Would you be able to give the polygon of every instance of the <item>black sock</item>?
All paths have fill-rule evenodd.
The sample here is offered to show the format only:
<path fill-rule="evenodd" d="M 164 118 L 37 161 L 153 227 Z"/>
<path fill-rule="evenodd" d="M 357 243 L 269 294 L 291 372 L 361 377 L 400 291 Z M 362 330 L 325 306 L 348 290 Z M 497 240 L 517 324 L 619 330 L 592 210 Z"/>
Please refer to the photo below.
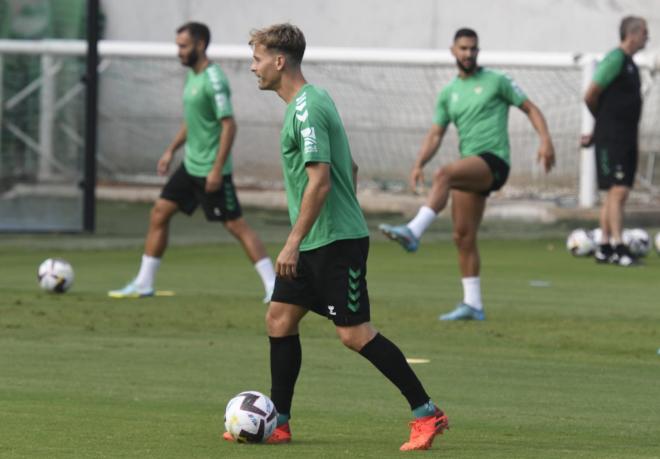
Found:
<path fill-rule="evenodd" d="M 407 400 L 412 410 L 428 402 L 430 399 L 416 375 L 406 360 L 404 355 L 396 345 L 380 334 L 377 334 L 374 338 L 361 349 L 359 353 L 366 358 L 398 388 Z"/>
<path fill-rule="evenodd" d="M 271 388 L 271 398 L 279 414 L 290 415 L 294 388 L 301 367 L 302 353 L 299 335 L 293 335 L 284 337 L 269 337 L 270 344 Z"/>
<path fill-rule="evenodd" d="M 601 252 L 607 256 L 610 256 L 614 251 L 613 247 L 612 246 L 610 243 L 606 243 L 602 244 L 599 244 L 599 248 Z"/>

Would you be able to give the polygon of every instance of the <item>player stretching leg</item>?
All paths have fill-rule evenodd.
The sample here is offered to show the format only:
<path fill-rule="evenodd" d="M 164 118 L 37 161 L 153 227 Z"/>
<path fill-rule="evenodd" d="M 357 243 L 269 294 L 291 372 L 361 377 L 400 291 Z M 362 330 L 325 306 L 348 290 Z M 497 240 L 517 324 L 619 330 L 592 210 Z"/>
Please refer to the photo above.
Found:
<path fill-rule="evenodd" d="M 538 158 L 547 172 L 554 164 L 554 150 L 544 117 L 540 111 L 526 96 L 508 75 L 477 66 L 478 38 L 474 30 L 463 28 L 456 32 L 451 50 L 456 59 L 459 75 L 441 91 L 438 98 L 432 126 L 425 137 L 410 176 L 410 185 L 414 190 L 423 180 L 423 167 L 435 154 L 439 148 L 448 125 L 453 122 L 458 130 L 461 158 L 437 170 L 433 177 L 432 187 L 426 203 L 409 223 L 399 226 L 382 224 L 378 227 L 388 237 L 397 242 L 408 252 L 416 251 L 423 233 L 447 204 L 450 196 L 454 241 L 457 247 L 464 294 L 463 299 L 452 312 L 439 316 L 439 320 L 485 320 L 480 285 L 480 258 L 477 246 L 477 235 L 489 193 L 503 187 L 510 169 L 508 129 L 508 106 L 515 105 L 524 112 L 539 135 L 540 143 Z"/>
<path fill-rule="evenodd" d="M 284 126 L 281 132 L 281 158 L 292 229 L 276 261 L 277 276 L 273 296 L 266 317 L 269 336 L 272 385 L 271 396 L 279 414 L 278 426 L 269 443 L 285 443 L 291 440 L 289 425 L 294 388 L 301 365 L 301 343 L 299 337 L 299 323 L 310 310 L 331 319 L 342 343 L 368 360 L 399 389 L 407 400 L 414 416 L 409 440 L 401 446 L 400 450 L 417 450 L 430 448 L 434 437 L 448 427 L 447 417 L 431 400 L 399 348 L 376 330 L 370 322 L 370 306 L 366 280 L 369 243 L 368 230 L 356 196 L 357 167 L 353 161 L 344 127 L 333 101 L 325 90 L 306 82 L 300 67 L 305 49 L 305 38 L 298 28 L 289 24 L 281 24 L 252 32 L 250 43 L 253 49 L 252 71 L 257 76 L 259 89 L 275 91 L 287 104 Z"/>
<path fill-rule="evenodd" d="M 232 163 L 230 151 L 236 131 L 228 81 L 224 73 L 217 64 L 210 63 L 206 55 L 206 49 L 210 41 L 210 32 L 204 24 L 192 22 L 183 25 L 177 31 L 176 42 L 181 63 L 191 69 L 188 74 L 183 94 L 184 110 L 184 122 L 171 144 L 158 161 L 157 172 L 161 175 L 167 174 L 176 150 L 185 143 L 185 155 L 182 165 L 176 170 L 162 190 L 160 197 L 153 206 L 140 269 L 135 279 L 122 289 L 108 292 L 109 296 L 117 298 L 136 298 L 154 295 L 154 283 L 156 274 L 167 246 L 170 220 L 178 210 L 190 215 L 200 203 L 208 221 L 219 222 L 240 242 L 262 280 L 266 294 L 264 302 L 269 302 L 275 278 L 274 268 L 262 242 L 242 217 L 241 207 L 232 180 Z"/>

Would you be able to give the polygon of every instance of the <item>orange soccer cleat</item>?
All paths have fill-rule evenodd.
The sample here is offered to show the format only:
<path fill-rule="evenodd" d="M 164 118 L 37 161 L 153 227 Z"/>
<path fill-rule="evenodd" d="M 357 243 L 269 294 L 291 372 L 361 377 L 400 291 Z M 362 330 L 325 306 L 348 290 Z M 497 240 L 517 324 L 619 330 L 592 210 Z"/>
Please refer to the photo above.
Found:
<path fill-rule="evenodd" d="M 266 441 L 266 443 L 271 444 L 276 444 L 287 443 L 291 442 L 292 437 L 288 421 L 287 423 L 277 426 L 273 433 Z"/>
<path fill-rule="evenodd" d="M 411 430 L 409 441 L 403 444 L 400 448 L 401 451 L 421 450 L 425 450 L 431 447 L 434 437 L 439 434 L 442 434 L 444 430 L 449 429 L 449 424 L 448 419 L 444 412 L 436 408 L 436 411 L 434 415 L 422 417 L 410 422 Z"/>

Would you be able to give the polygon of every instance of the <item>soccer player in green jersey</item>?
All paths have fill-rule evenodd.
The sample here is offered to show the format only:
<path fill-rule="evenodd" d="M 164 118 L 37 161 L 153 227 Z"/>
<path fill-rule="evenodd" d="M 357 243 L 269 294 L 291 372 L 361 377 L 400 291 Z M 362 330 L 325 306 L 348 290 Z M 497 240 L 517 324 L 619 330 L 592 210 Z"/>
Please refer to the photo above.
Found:
<path fill-rule="evenodd" d="M 179 59 L 183 65 L 189 67 L 183 95 L 184 121 L 174 139 L 158 161 L 157 170 L 159 175 L 167 174 L 176 150 L 185 143 L 185 155 L 180 166 L 169 179 L 152 209 L 141 265 L 137 277 L 122 289 L 108 292 L 109 296 L 117 298 L 140 298 L 154 295 L 154 279 L 167 245 L 170 219 L 178 211 L 191 215 L 199 204 L 203 207 L 207 221 L 220 222 L 240 242 L 261 278 L 266 292 L 265 302 L 269 301 L 275 278 L 274 268 L 262 242 L 242 217 L 241 209 L 232 179 L 232 166 L 231 149 L 236 131 L 228 81 L 222 69 L 216 64 L 210 62 L 205 51 L 210 41 L 210 31 L 203 23 L 189 22 L 178 28 L 176 38 Z"/>
<path fill-rule="evenodd" d="M 370 322 L 370 307 L 366 278 L 369 243 L 368 230 L 356 197 L 357 167 L 353 161 L 343 124 L 332 99 L 324 89 L 307 83 L 300 68 L 306 44 L 304 36 L 298 28 L 290 24 L 279 24 L 252 32 L 250 43 L 253 49 L 252 72 L 256 75 L 259 89 L 275 91 L 287 104 L 283 128 L 281 132 L 281 159 L 292 229 L 276 261 L 277 279 L 266 319 L 269 337 L 272 386 L 271 396 L 279 415 L 277 428 L 268 441 L 272 443 L 285 443 L 291 440 L 289 421 L 294 388 L 301 365 L 301 345 L 299 335 L 299 323 L 310 310 L 333 321 L 338 335 L 344 345 L 365 357 L 400 390 L 409 403 L 414 416 L 410 438 L 400 449 L 405 450 L 429 449 L 435 436 L 448 427 L 447 417 L 433 403 L 398 347 L 379 333 Z"/>
<path fill-rule="evenodd" d="M 485 320 L 481 296 L 480 277 L 480 258 L 477 245 L 477 235 L 489 193 L 500 189 L 507 180 L 510 164 L 508 129 L 508 107 L 514 105 L 524 112 L 539 135 L 540 143 L 537 157 L 547 172 L 553 167 L 555 159 L 554 149 L 543 114 L 527 97 L 511 78 L 504 74 L 477 65 L 478 37 L 473 29 L 462 28 L 456 32 L 451 50 L 458 66 L 458 76 L 440 91 L 432 126 L 425 137 L 410 176 L 410 185 L 414 190 L 423 180 L 423 167 L 437 152 L 449 124 L 454 122 L 459 136 L 460 159 L 440 168 L 434 173 L 432 187 L 426 203 L 409 223 L 399 226 L 381 224 L 380 229 L 385 235 L 401 244 L 409 252 L 416 252 L 422 234 L 446 206 L 451 195 L 451 213 L 453 221 L 453 237 L 458 250 L 458 258 L 464 293 L 463 300 L 450 312 L 440 316 L 439 320 Z"/>
<path fill-rule="evenodd" d="M 630 16 L 623 19 L 620 26 L 620 45 L 608 53 L 599 64 L 585 95 L 585 103 L 596 120 L 593 134 L 585 136 L 582 140 L 583 147 L 595 143 L 596 165 L 599 189 L 607 192 L 600 211 L 601 240 L 595 254 L 595 260 L 600 263 L 610 263 L 622 266 L 632 266 L 636 264 L 636 260 L 624 244 L 622 236 L 625 204 L 634 182 L 637 165 L 638 151 L 638 127 L 642 108 L 641 85 L 638 68 L 633 60 L 633 55 L 645 47 L 648 37 L 647 21 L 639 17 Z"/>

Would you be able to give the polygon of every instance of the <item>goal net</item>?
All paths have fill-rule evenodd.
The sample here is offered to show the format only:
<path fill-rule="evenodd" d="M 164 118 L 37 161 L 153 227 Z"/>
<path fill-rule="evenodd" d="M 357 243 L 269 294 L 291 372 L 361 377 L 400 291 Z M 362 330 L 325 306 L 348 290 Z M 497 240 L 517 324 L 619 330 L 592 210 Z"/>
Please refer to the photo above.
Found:
<path fill-rule="evenodd" d="M 308 49 L 303 68 L 308 81 L 326 88 L 334 99 L 346 127 L 355 161 L 359 164 L 361 185 L 391 190 L 402 189 L 425 132 L 430 128 L 437 92 L 457 75 L 453 58 L 446 52 L 409 50 L 315 49 Z M 84 42 L 35 42 L 19 56 L 29 65 L 40 69 L 38 77 L 30 80 L 5 62 L 18 56 L 7 41 L 0 41 L 0 60 L 3 64 L 0 174 L 4 191 L 27 175 L 32 181 L 61 181 L 72 184 L 80 177 L 84 123 L 81 114 L 84 88 L 80 81 Z M 176 58 L 176 50 L 173 44 L 151 43 L 101 42 L 99 74 L 98 179 L 105 183 L 161 184 L 164 178 L 155 176 L 155 163 L 170 142 L 182 120 L 182 90 L 186 72 Z M 583 122 L 583 57 L 569 54 L 481 53 L 480 64 L 509 73 L 547 118 L 557 154 L 557 168 L 547 176 L 536 162 L 538 138 L 526 117 L 518 109 L 511 108 L 509 123 L 512 164 L 508 192 L 537 197 L 556 192 L 577 195 L 579 186 L 580 160 L 579 138 Z M 246 46 L 210 46 L 210 59 L 220 64 L 229 78 L 238 131 L 233 151 L 237 185 L 269 189 L 282 187 L 279 160 L 279 137 L 285 105 L 274 93 L 260 91 L 250 70 L 250 49 Z M 660 149 L 660 85 L 650 55 L 641 61 L 645 99 L 640 144 L 640 175 L 647 187 L 655 188 L 660 180 L 652 160 Z M 457 135 L 451 128 L 430 168 L 458 158 Z"/>
<path fill-rule="evenodd" d="M 355 55 L 343 59 L 312 50 L 303 65 L 307 80 L 327 89 L 333 97 L 346 127 L 354 157 L 360 168 L 360 181 L 375 187 L 397 189 L 403 186 L 422 139 L 430 125 L 438 90 L 456 76 L 455 64 L 445 56 L 429 54 L 427 62 L 377 61 L 365 51 L 361 62 Z M 172 138 L 181 119 L 181 94 L 185 72 L 174 59 L 113 58 L 101 78 L 99 137 L 99 155 L 102 177 L 108 179 L 153 180 L 154 163 Z M 554 66 L 514 64 L 491 66 L 510 74 L 546 114 L 558 153 L 557 169 L 549 176 L 544 175 L 536 163 L 537 137 L 525 116 L 517 110 L 511 110 L 509 126 L 513 167 L 510 182 L 538 190 L 558 186 L 574 188 L 577 184 L 579 153 L 578 141 L 581 122 L 581 70 L 578 65 Z M 239 130 L 233 151 L 237 183 L 266 188 L 280 186 L 279 137 L 285 105 L 273 92 L 261 92 L 249 70 L 250 60 L 213 56 L 227 74 L 232 88 L 232 98 Z M 458 158 L 458 144 L 454 128 L 450 130 L 433 164 L 442 164 Z"/>

